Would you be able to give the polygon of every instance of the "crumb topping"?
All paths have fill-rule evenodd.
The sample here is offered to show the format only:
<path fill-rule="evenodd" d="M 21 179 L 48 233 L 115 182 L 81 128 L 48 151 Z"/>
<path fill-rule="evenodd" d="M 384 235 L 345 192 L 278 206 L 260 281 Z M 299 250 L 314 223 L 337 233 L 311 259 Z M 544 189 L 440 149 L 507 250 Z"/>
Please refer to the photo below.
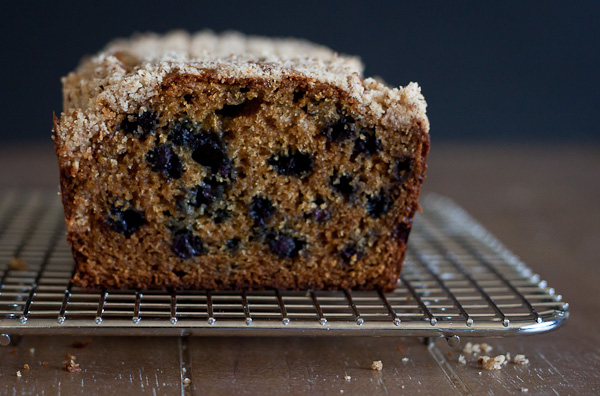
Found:
<path fill-rule="evenodd" d="M 237 79 L 256 79 L 276 84 L 292 78 L 303 79 L 310 85 L 328 84 L 337 88 L 351 98 L 359 109 L 374 118 L 379 119 L 388 127 L 399 130 L 412 124 L 415 120 L 428 125 L 425 113 L 426 103 L 416 83 L 410 83 L 406 87 L 390 88 L 372 78 L 362 78 L 363 65 L 357 57 L 341 55 L 325 47 L 297 39 L 274 39 L 244 35 L 232 32 L 216 34 L 207 30 L 193 34 L 177 31 L 164 35 L 144 34 L 112 42 L 101 52 L 83 62 L 76 71 L 63 78 L 64 112 L 60 122 L 61 128 L 72 129 L 77 127 L 87 131 L 87 135 L 74 137 L 67 142 L 70 151 L 84 150 L 89 146 L 91 137 L 99 134 L 103 136 L 110 134 L 103 121 L 120 113 L 129 113 L 141 106 L 158 93 L 162 82 L 168 77 L 176 74 L 200 76 L 211 75 L 214 79 L 225 83 Z"/>

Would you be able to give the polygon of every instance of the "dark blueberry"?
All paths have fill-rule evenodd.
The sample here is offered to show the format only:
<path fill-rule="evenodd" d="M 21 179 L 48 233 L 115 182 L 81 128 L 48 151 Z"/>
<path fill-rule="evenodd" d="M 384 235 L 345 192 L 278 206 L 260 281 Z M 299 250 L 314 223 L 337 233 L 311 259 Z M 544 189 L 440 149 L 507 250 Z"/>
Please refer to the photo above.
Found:
<path fill-rule="evenodd" d="M 193 100 L 194 96 L 191 94 L 187 94 L 183 96 L 184 100 L 185 101 L 189 103 Z"/>
<path fill-rule="evenodd" d="M 276 209 L 268 198 L 263 197 L 259 196 L 255 196 L 252 201 L 249 214 L 254 221 L 255 226 L 265 227 L 270 217 L 275 213 Z"/>
<path fill-rule="evenodd" d="M 143 134 L 147 134 L 153 132 L 157 121 L 157 117 L 156 113 L 154 113 L 147 111 L 138 116 L 138 125 L 141 127 Z"/>
<path fill-rule="evenodd" d="M 353 257 L 357 260 L 361 258 L 362 255 L 355 244 L 349 244 L 344 247 L 339 253 L 339 255 L 342 260 L 345 264 L 349 264 L 353 261 Z"/>
<path fill-rule="evenodd" d="M 303 240 L 296 238 L 284 233 L 277 233 L 268 235 L 268 243 L 270 248 L 272 252 L 283 258 L 292 258 L 296 257 L 305 244 Z"/>
<path fill-rule="evenodd" d="M 192 200 L 192 205 L 199 207 L 203 205 L 207 206 L 211 206 L 213 203 L 221 198 L 225 190 L 225 183 L 220 182 L 213 178 L 206 178 L 196 189 L 196 193 L 195 200 Z"/>
<path fill-rule="evenodd" d="M 240 89 L 240 93 L 246 93 L 250 91 L 250 89 L 246 87 L 241 87 Z"/>
<path fill-rule="evenodd" d="M 322 209 L 320 206 L 324 204 L 326 202 L 322 199 L 323 198 L 319 196 L 315 199 L 314 203 L 318 206 L 312 211 L 312 215 L 314 219 L 317 223 L 322 224 L 330 220 L 331 216 L 330 217 L 330 212 L 326 209 Z"/>
<path fill-rule="evenodd" d="M 240 238 L 233 238 L 226 241 L 226 248 L 231 251 L 233 252 L 237 251 L 238 248 L 241 241 Z"/>
<path fill-rule="evenodd" d="M 313 217 L 317 223 L 322 224 L 330 220 L 331 216 L 328 210 L 319 208 L 315 208 L 312 212 Z"/>
<path fill-rule="evenodd" d="M 350 116 L 341 116 L 340 119 L 333 123 L 329 124 L 322 129 L 321 133 L 326 136 L 330 140 L 334 142 L 339 141 L 345 140 L 352 137 L 354 135 L 355 125 L 355 120 Z"/>
<path fill-rule="evenodd" d="M 107 221 L 110 227 L 114 230 L 124 235 L 128 238 L 140 227 L 146 223 L 145 217 L 142 212 L 131 209 L 124 210 L 121 206 L 112 205 Z"/>
<path fill-rule="evenodd" d="M 313 166 L 313 162 L 311 156 L 297 150 L 292 153 L 287 155 L 279 154 L 274 154 L 267 162 L 274 167 L 279 174 L 300 177 L 306 177 L 312 172 Z"/>
<path fill-rule="evenodd" d="M 197 137 L 195 148 L 192 154 L 192 159 L 200 164 L 209 168 L 214 172 L 220 172 L 224 169 L 226 169 L 229 161 L 219 138 L 216 134 L 208 132 L 210 133 L 204 133 Z"/>
<path fill-rule="evenodd" d="M 353 179 L 349 174 L 344 174 L 339 177 L 335 175 L 330 178 L 331 185 L 334 190 L 342 194 L 347 196 L 352 194 L 356 190 L 356 186 L 352 185 Z"/>
<path fill-rule="evenodd" d="M 183 167 L 179 158 L 174 152 L 170 145 L 160 144 L 153 150 L 147 153 L 146 158 L 148 162 L 152 167 L 152 171 L 161 172 L 166 176 L 176 179 L 181 178 L 183 171 Z"/>
<path fill-rule="evenodd" d="M 220 209 L 215 210 L 213 217 L 213 222 L 216 224 L 220 224 L 224 222 L 229 218 L 231 217 L 231 211 L 227 209 L 222 208 L 218 208 Z"/>
<path fill-rule="evenodd" d="M 382 145 L 380 140 L 376 138 L 374 131 L 370 132 L 363 131 L 361 134 L 362 136 L 356 139 L 354 143 L 354 148 L 353 153 L 355 156 L 361 153 L 368 155 L 372 155 L 376 153 L 382 149 Z"/>
<path fill-rule="evenodd" d="M 402 181 L 408 178 L 412 169 L 412 161 L 411 157 L 403 156 L 398 159 L 396 167 L 396 174 L 398 179 Z"/>
<path fill-rule="evenodd" d="M 193 132 L 193 128 L 191 123 L 187 122 L 178 123 L 173 126 L 169 134 L 169 139 L 174 145 L 178 146 L 191 147 L 194 145 L 195 139 Z"/>
<path fill-rule="evenodd" d="M 176 231 L 173 236 L 173 243 L 172 248 L 174 253 L 178 256 L 184 259 L 190 258 L 206 252 L 203 246 L 203 242 L 201 238 L 195 235 L 190 231 L 186 229 L 181 229 Z"/>
<path fill-rule="evenodd" d="M 408 224 L 406 223 L 399 223 L 394 232 L 395 237 L 400 241 L 406 244 L 408 241 L 412 223 L 412 219 Z"/>
<path fill-rule="evenodd" d="M 123 120 L 120 125 L 120 129 L 127 133 L 138 135 L 145 136 L 153 132 L 158 118 L 156 114 L 150 111 L 146 111 L 140 114 L 127 114 Z"/>
<path fill-rule="evenodd" d="M 256 98 L 251 100 L 247 100 L 239 104 L 233 105 L 224 105 L 222 109 L 214 111 L 216 114 L 225 117 L 230 117 L 249 116 L 259 111 L 262 103 L 261 99 Z"/>
<path fill-rule="evenodd" d="M 391 208 L 392 201 L 389 195 L 382 189 L 379 194 L 375 195 L 371 195 L 367 196 L 367 210 L 369 214 L 372 218 L 377 218 L 387 213 Z"/>

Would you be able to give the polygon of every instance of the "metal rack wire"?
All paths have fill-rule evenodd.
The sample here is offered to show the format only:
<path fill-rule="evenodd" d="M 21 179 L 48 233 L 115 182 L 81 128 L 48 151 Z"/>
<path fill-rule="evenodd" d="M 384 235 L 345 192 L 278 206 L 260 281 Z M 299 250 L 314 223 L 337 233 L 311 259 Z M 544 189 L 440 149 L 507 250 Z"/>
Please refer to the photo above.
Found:
<path fill-rule="evenodd" d="M 568 305 L 543 281 L 452 201 L 441 196 L 429 195 L 422 200 L 424 211 L 416 216 L 402 275 L 396 290 L 390 293 L 343 290 L 339 291 L 287 291 L 279 290 L 238 292 L 130 290 L 102 290 L 86 292 L 71 284 L 73 258 L 64 236 L 64 221 L 61 203 L 56 195 L 45 192 L 12 192 L 0 193 L 0 333 L 13 334 L 180 335 L 303 335 L 476 336 L 504 336 L 545 332 L 560 326 L 568 318 Z"/>

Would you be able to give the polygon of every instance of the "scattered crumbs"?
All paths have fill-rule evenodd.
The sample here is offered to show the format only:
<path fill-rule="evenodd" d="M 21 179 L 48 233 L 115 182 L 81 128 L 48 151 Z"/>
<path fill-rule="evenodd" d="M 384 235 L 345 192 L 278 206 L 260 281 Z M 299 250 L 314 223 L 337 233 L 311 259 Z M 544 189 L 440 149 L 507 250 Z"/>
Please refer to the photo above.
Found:
<path fill-rule="evenodd" d="M 405 387 L 405 385 L 402 385 L 401 388 L 404 389 Z"/>
<path fill-rule="evenodd" d="M 479 370 L 478 375 L 482 375 L 482 372 L 480 371 Z"/>
<path fill-rule="evenodd" d="M 183 379 L 183 382 L 184 386 L 189 386 L 191 384 L 191 380 L 190 379 L 186 377 L 186 378 Z"/>
<path fill-rule="evenodd" d="M 20 258 L 14 257 L 12 258 L 11 258 L 9 263 L 9 267 L 11 270 L 20 271 L 26 271 L 27 269 L 27 265 L 25 261 Z"/>
<path fill-rule="evenodd" d="M 411 301 L 412 299 L 410 295 L 407 295 L 406 299 L 407 301 Z"/>
<path fill-rule="evenodd" d="M 487 356 L 483 356 L 478 359 L 478 363 L 486 370 L 500 370 L 502 367 L 506 359 L 504 355 L 499 355 L 492 358 L 491 358 Z"/>
<path fill-rule="evenodd" d="M 17 377 L 22 377 L 22 375 L 21 371 L 17 371 L 16 374 Z"/>
<path fill-rule="evenodd" d="M 404 351 L 404 347 L 402 346 L 398 346 L 396 349 L 396 351 L 402 353 Z"/>
<path fill-rule="evenodd" d="M 513 362 L 514 364 L 523 365 L 528 365 L 529 363 L 529 359 L 527 359 L 525 355 L 521 354 L 518 354 L 514 357 Z"/>
<path fill-rule="evenodd" d="M 447 356 L 451 357 L 452 356 L 452 352 L 447 352 Z"/>
<path fill-rule="evenodd" d="M 25 365 L 24 363 L 23 369 L 28 370 L 30 370 L 30 366 L 26 363 Z"/>
<path fill-rule="evenodd" d="M 17 353 L 17 347 L 13 347 L 10 352 L 11 355 L 16 355 Z"/>
<path fill-rule="evenodd" d="M 402 359 L 403 362 L 408 362 L 409 360 L 409 358 L 405 357 L 403 358 Z"/>
<path fill-rule="evenodd" d="M 342 389 L 340 389 L 340 393 L 344 393 L 344 390 Z"/>
<path fill-rule="evenodd" d="M 83 348 L 87 346 L 92 342 L 91 338 L 89 338 L 84 341 L 78 341 L 74 342 L 71 346 L 75 348 Z"/>
<path fill-rule="evenodd" d="M 29 351 L 32 355 L 33 354 L 35 353 L 35 347 L 34 349 L 33 347 L 29 349 Z"/>
<path fill-rule="evenodd" d="M 472 344 L 471 342 L 467 342 L 464 348 L 463 347 L 463 352 L 472 354 L 489 353 L 493 350 L 492 346 L 486 343 L 476 344 Z"/>
<path fill-rule="evenodd" d="M 511 356 L 510 352 L 507 352 L 505 353 L 506 359 L 507 362 L 511 361 Z"/>
<path fill-rule="evenodd" d="M 188 371 L 187 370 L 184 366 L 182 369 L 183 374 L 184 374 Z"/>
<path fill-rule="evenodd" d="M 526 393 L 530 390 L 528 388 L 522 387 L 521 387 L 520 391 L 524 393 Z"/>
<path fill-rule="evenodd" d="M 48 362 L 45 361 L 43 362 L 42 363 L 43 366 L 48 366 Z"/>
<path fill-rule="evenodd" d="M 345 375 L 344 379 L 347 381 L 350 381 L 352 377 L 348 375 Z"/>
<path fill-rule="evenodd" d="M 78 363 L 75 363 L 76 357 L 75 355 L 70 355 L 72 354 L 68 353 L 66 355 L 67 360 L 63 361 L 62 363 L 65 370 L 72 373 L 81 371 L 81 369 Z"/>
<path fill-rule="evenodd" d="M 381 371 L 383 369 L 383 365 L 382 361 L 373 361 L 371 367 L 374 370 Z"/>
<path fill-rule="evenodd" d="M 459 355 L 458 360 L 459 363 L 461 364 L 465 364 L 467 363 L 466 359 L 463 355 Z"/>

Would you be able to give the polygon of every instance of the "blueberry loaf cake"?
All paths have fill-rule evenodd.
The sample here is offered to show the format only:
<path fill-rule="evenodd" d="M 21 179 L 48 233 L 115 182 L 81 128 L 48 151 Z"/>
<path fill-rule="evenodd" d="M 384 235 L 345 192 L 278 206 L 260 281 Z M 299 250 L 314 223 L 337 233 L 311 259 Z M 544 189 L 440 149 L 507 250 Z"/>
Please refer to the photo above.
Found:
<path fill-rule="evenodd" d="M 63 79 L 64 111 L 54 122 L 54 135 L 69 242 L 76 262 L 74 282 L 84 288 L 103 287 L 112 288 L 293 289 L 393 289 L 398 278 L 425 171 L 429 142 L 429 123 L 425 114 L 426 104 L 417 84 L 392 89 L 377 80 L 362 77 L 362 64 L 357 58 L 340 55 L 324 47 L 293 39 L 270 39 L 232 34 L 174 32 L 166 35 L 145 34 L 112 43 Z"/>

